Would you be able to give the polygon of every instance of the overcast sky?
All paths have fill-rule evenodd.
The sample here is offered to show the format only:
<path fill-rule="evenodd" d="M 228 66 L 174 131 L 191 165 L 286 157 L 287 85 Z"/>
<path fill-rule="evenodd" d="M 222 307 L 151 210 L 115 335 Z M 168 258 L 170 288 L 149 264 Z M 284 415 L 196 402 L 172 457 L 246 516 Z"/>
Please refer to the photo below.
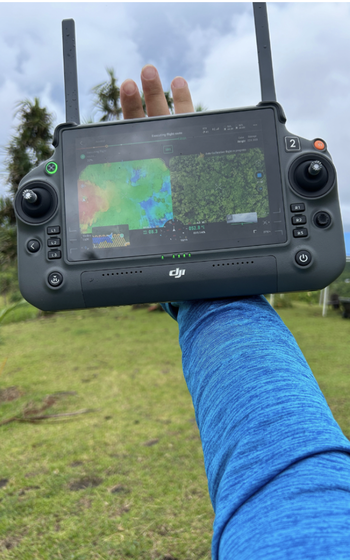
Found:
<path fill-rule="evenodd" d="M 1 115 L 0 138 L 0 196 L 6 193 L 4 166 L 4 147 L 9 141 L 15 125 L 15 102 L 36 97 L 55 115 L 55 125 L 65 121 L 61 32 L 61 19 L 74 18 L 76 27 L 79 91 L 81 118 L 89 118 L 92 113 L 91 88 L 107 79 L 106 67 L 114 67 L 119 86 L 125 78 L 132 78 L 140 85 L 140 69 L 147 63 L 155 64 L 160 73 L 164 90 L 168 90 L 173 76 L 183 75 L 189 83 L 194 103 L 201 103 L 209 110 L 255 105 L 261 100 L 252 7 L 251 3 L 212 2 L 128 3 L 109 2 L 17 3 L 0 3 L 0 97 Z M 293 134 L 312 139 L 320 136 L 326 140 L 338 172 L 338 180 L 344 228 L 350 232 L 349 144 L 350 70 L 350 3 L 301 2 L 297 3 L 268 3 L 268 9 L 277 98 L 285 110 L 288 130 Z"/>

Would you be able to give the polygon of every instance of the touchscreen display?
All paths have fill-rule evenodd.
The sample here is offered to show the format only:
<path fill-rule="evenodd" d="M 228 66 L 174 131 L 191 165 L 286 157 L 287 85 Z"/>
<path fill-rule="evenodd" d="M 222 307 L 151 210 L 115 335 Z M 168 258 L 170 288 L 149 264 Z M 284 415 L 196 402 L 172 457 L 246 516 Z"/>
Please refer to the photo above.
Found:
<path fill-rule="evenodd" d="M 273 110 L 265 109 L 200 115 L 196 114 L 166 119 L 111 123 L 103 127 L 92 126 L 63 131 L 65 204 L 67 223 L 67 256 L 70 261 L 152 255 L 187 254 L 198 251 L 281 243 L 286 240 L 278 155 Z"/>

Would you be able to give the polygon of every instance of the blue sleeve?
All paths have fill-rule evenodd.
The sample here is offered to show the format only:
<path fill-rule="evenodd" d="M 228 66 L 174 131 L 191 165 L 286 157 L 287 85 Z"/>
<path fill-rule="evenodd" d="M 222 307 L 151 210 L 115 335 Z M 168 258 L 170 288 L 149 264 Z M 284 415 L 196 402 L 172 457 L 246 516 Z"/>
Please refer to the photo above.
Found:
<path fill-rule="evenodd" d="M 192 398 L 202 443 L 209 492 L 215 514 L 212 548 L 212 560 L 350 560 L 350 443 L 335 420 L 311 371 L 293 336 L 263 296 L 245 298 L 184 302 L 162 305 L 178 323 L 184 375 Z"/>

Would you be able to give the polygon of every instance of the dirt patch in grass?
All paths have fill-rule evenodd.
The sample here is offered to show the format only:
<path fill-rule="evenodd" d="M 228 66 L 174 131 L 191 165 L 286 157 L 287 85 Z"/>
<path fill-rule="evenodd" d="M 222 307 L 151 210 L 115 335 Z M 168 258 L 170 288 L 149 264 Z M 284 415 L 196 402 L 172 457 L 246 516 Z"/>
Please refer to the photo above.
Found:
<path fill-rule="evenodd" d="M 130 505 L 128 504 L 126 504 L 117 509 L 116 513 L 115 511 L 115 516 L 117 517 L 121 517 L 124 513 L 128 513 L 130 510 Z"/>
<path fill-rule="evenodd" d="M 48 473 L 48 469 L 44 468 L 39 470 L 27 472 L 24 476 L 26 478 L 33 478 L 40 475 L 47 475 Z"/>
<path fill-rule="evenodd" d="M 70 491 L 75 491 L 82 490 L 87 488 L 91 488 L 99 486 L 103 481 L 101 478 L 93 476 L 85 476 L 70 482 L 68 486 Z"/>
<path fill-rule="evenodd" d="M 143 443 L 142 445 L 145 446 L 149 447 L 154 445 L 158 443 L 159 441 L 159 439 L 155 438 L 153 439 L 152 439 Z"/>
<path fill-rule="evenodd" d="M 97 375 L 96 373 L 91 376 L 86 378 L 82 378 L 81 381 L 83 383 L 88 383 L 92 381 L 98 377 L 98 373 Z"/>
<path fill-rule="evenodd" d="M 21 397 L 24 393 L 17 386 L 13 386 L 0 390 L 0 403 L 3 402 L 9 402 L 17 399 Z"/>
<path fill-rule="evenodd" d="M 83 509 L 90 509 L 92 505 L 92 500 L 86 497 L 84 497 L 80 499 L 78 503 L 78 506 Z"/>
<path fill-rule="evenodd" d="M 167 554 L 163 555 L 159 553 L 159 552 L 155 550 L 152 554 L 151 556 L 152 560 L 179 560 L 179 558 L 178 557 L 174 557 L 172 554 Z"/>
<path fill-rule="evenodd" d="M 129 489 L 122 485 L 120 484 L 118 484 L 114 486 L 108 491 L 111 493 L 121 493 L 126 494 L 131 492 L 130 489 Z"/>
<path fill-rule="evenodd" d="M 20 542 L 21 538 L 19 537 L 14 536 L 10 537 L 6 537 L 5 539 L 1 540 L 0 541 L 0 551 L 3 550 L 11 550 L 17 546 Z"/>
<path fill-rule="evenodd" d="M 73 468 L 80 466 L 82 466 L 84 463 L 81 461 L 75 461 L 69 464 L 69 466 Z"/>
<path fill-rule="evenodd" d="M 40 486 L 32 485 L 34 486 L 29 486 L 24 488 L 19 491 L 18 495 L 21 496 L 25 495 L 27 491 L 40 489 Z"/>

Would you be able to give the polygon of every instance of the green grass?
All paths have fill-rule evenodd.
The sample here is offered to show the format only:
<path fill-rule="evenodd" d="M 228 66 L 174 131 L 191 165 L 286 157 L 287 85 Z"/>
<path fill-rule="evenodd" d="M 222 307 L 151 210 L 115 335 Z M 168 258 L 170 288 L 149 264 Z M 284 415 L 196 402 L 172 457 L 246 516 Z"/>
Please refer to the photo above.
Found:
<path fill-rule="evenodd" d="M 47 413 L 59 413 L 92 408 L 94 412 L 77 416 L 43 421 L 37 424 L 14 422 L 1 427 L 1 479 L 9 481 L 0 491 L 0 557 L 22 559 L 86 559 L 168 558 L 209 559 L 213 513 L 208 495 L 201 447 L 192 404 L 183 378 L 176 323 L 164 313 L 149 313 L 145 310 L 132 311 L 129 307 L 58 314 L 50 318 L 2 326 L 1 364 L 7 358 L 0 380 L 2 388 L 17 387 L 18 399 L 0 404 L 1 419 L 21 414 L 24 405 L 40 406 L 47 395 L 62 395 Z"/>
<path fill-rule="evenodd" d="M 89 413 L 35 422 L 13 422 L 0 427 L 0 558 L 24 560 L 128 560 L 209 560 L 214 515 L 208 495 L 200 440 L 191 400 L 182 373 L 177 324 L 164 313 L 136 310 L 128 307 L 66 312 L 21 322 L 2 324 L 0 328 L 0 421 L 42 407 L 49 394 L 56 402 L 42 414 L 67 413 L 89 409 Z M 350 322 L 334 312 L 322 319 L 320 307 L 296 302 L 293 307 L 279 310 L 279 314 L 294 334 L 345 435 L 350 436 L 350 386 L 347 349 L 350 332 Z"/>
<path fill-rule="evenodd" d="M 335 418 L 346 436 L 350 439 L 350 391 L 349 360 L 350 320 L 342 318 L 340 312 L 329 309 L 326 317 L 322 317 L 321 308 L 317 305 L 310 306 L 300 303 L 293 302 L 293 308 L 282 309 L 278 311 L 280 316 L 296 338 L 297 342 L 310 366 L 322 391 L 325 396 Z"/>

